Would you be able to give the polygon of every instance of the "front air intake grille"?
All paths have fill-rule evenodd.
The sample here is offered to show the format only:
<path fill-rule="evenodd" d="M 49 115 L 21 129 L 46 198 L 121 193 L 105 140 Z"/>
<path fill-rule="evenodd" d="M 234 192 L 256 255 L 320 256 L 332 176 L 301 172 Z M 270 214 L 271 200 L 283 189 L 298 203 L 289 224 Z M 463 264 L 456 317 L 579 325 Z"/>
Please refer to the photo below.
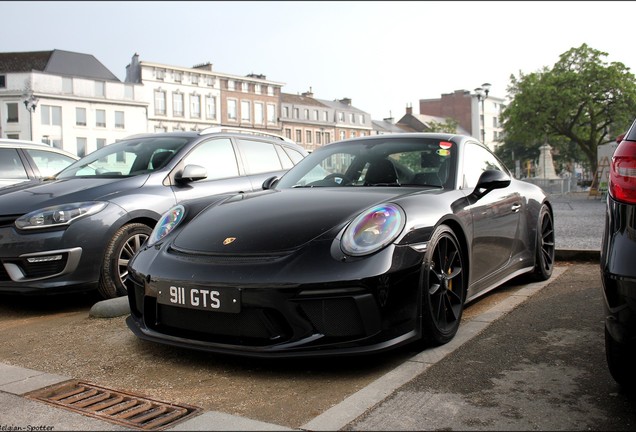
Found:
<path fill-rule="evenodd" d="M 343 298 L 321 299 L 304 300 L 299 303 L 303 311 L 313 325 L 318 331 L 326 336 L 337 337 L 342 337 L 361 336 L 365 334 L 364 326 L 354 299 L 350 297 Z"/>
<path fill-rule="evenodd" d="M 139 430 L 162 430 L 197 414 L 201 410 L 195 407 L 182 404 L 177 405 L 159 401 L 125 392 L 112 390 L 99 386 L 79 381 L 67 381 L 62 383 L 32 392 L 24 395 L 28 398 L 38 400 L 79 413 L 110 422 Z"/>

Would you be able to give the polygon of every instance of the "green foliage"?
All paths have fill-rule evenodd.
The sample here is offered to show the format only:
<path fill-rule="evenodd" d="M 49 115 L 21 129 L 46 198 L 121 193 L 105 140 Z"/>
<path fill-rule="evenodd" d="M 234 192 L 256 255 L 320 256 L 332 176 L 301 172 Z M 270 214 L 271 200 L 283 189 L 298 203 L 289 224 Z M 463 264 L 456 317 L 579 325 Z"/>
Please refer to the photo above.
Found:
<path fill-rule="evenodd" d="M 536 72 L 525 74 L 519 71 L 519 78 L 512 75 L 508 91 L 511 101 L 501 115 L 506 139 L 504 144 L 498 149 L 504 160 L 514 152 L 515 159 L 525 158 L 533 159 L 539 156 L 539 147 L 547 141 L 554 149 L 554 159 L 560 164 L 574 159 L 581 161 L 587 160 L 592 171 L 596 170 L 597 146 L 613 141 L 617 135 L 627 130 L 636 115 L 636 78 L 622 62 L 606 63 L 602 58 L 608 54 L 583 45 L 561 54 L 558 62 L 551 68 L 545 67 Z"/>
<path fill-rule="evenodd" d="M 443 123 L 432 121 L 428 122 L 427 125 L 430 129 L 426 132 L 449 133 L 457 133 L 459 122 L 451 118 L 446 118 Z"/>

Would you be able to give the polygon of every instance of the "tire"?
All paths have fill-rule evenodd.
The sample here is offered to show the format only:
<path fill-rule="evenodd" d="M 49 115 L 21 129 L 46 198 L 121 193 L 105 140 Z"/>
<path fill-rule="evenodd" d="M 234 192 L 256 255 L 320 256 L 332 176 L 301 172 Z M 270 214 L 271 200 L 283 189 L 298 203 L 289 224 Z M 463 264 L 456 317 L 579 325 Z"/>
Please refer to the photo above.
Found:
<path fill-rule="evenodd" d="M 605 348 L 607 364 L 611 375 L 617 383 L 626 388 L 634 388 L 636 385 L 636 349 L 635 347 L 620 343 L 612 338 L 611 334 L 605 328 Z"/>
<path fill-rule="evenodd" d="M 532 279 L 536 281 L 544 281 L 549 279 L 552 275 L 555 259 L 555 238 L 553 218 L 548 206 L 544 204 L 540 209 L 537 228 L 537 232 L 535 256 L 535 266 L 532 275 Z"/>
<path fill-rule="evenodd" d="M 429 242 L 429 246 L 425 254 L 421 275 L 422 307 L 422 337 L 425 344 L 436 345 L 442 345 L 453 339 L 457 332 L 459 327 L 466 297 L 467 281 L 463 254 L 455 233 L 447 225 L 440 225 L 434 232 Z"/>
<path fill-rule="evenodd" d="M 118 297 L 127 294 L 127 290 L 123 282 L 128 272 L 127 267 L 128 262 L 146 240 L 152 232 L 151 228 L 144 224 L 138 223 L 133 223 L 122 226 L 114 235 L 107 247 L 104 256 L 98 287 L 98 292 L 102 298 L 107 299 Z"/>

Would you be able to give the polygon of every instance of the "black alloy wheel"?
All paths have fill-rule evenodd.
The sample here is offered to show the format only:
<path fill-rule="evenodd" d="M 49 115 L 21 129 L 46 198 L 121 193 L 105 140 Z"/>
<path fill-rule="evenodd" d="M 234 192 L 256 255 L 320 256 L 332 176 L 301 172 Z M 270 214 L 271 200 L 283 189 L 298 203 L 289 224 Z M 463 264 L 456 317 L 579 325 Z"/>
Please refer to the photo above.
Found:
<path fill-rule="evenodd" d="M 541 208 L 539 215 L 537 230 L 536 259 L 535 267 L 533 273 L 533 278 L 538 281 L 543 281 L 549 279 L 552 275 L 555 259 L 555 236 L 553 218 L 548 206 L 544 204 Z"/>
<path fill-rule="evenodd" d="M 106 249 L 98 289 L 99 293 L 104 299 L 108 299 L 126 295 L 127 291 L 124 282 L 128 274 L 128 262 L 140 248 L 147 239 L 153 230 L 146 225 L 141 223 L 131 223 L 120 228 L 114 235 Z"/>
<path fill-rule="evenodd" d="M 460 245 L 454 232 L 447 225 L 440 225 L 433 234 L 429 243 L 424 259 L 421 284 L 422 288 L 422 335 L 425 342 L 435 345 L 441 345 L 451 341 L 458 331 L 463 311 L 466 294 L 467 282 L 464 270 L 464 259 Z"/>

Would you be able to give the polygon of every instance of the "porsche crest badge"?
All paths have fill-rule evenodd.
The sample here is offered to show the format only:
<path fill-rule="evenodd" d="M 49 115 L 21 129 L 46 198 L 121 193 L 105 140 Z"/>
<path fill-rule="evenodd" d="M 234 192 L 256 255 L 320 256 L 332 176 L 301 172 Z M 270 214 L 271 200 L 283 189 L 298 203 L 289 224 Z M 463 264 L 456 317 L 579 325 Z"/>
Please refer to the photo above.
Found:
<path fill-rule="evenodd" d="M 227 245 L 235 241 L 237 239 L 234 237 L 230 237 L 226 238 L 223 242 L 223 245 Z"/>

